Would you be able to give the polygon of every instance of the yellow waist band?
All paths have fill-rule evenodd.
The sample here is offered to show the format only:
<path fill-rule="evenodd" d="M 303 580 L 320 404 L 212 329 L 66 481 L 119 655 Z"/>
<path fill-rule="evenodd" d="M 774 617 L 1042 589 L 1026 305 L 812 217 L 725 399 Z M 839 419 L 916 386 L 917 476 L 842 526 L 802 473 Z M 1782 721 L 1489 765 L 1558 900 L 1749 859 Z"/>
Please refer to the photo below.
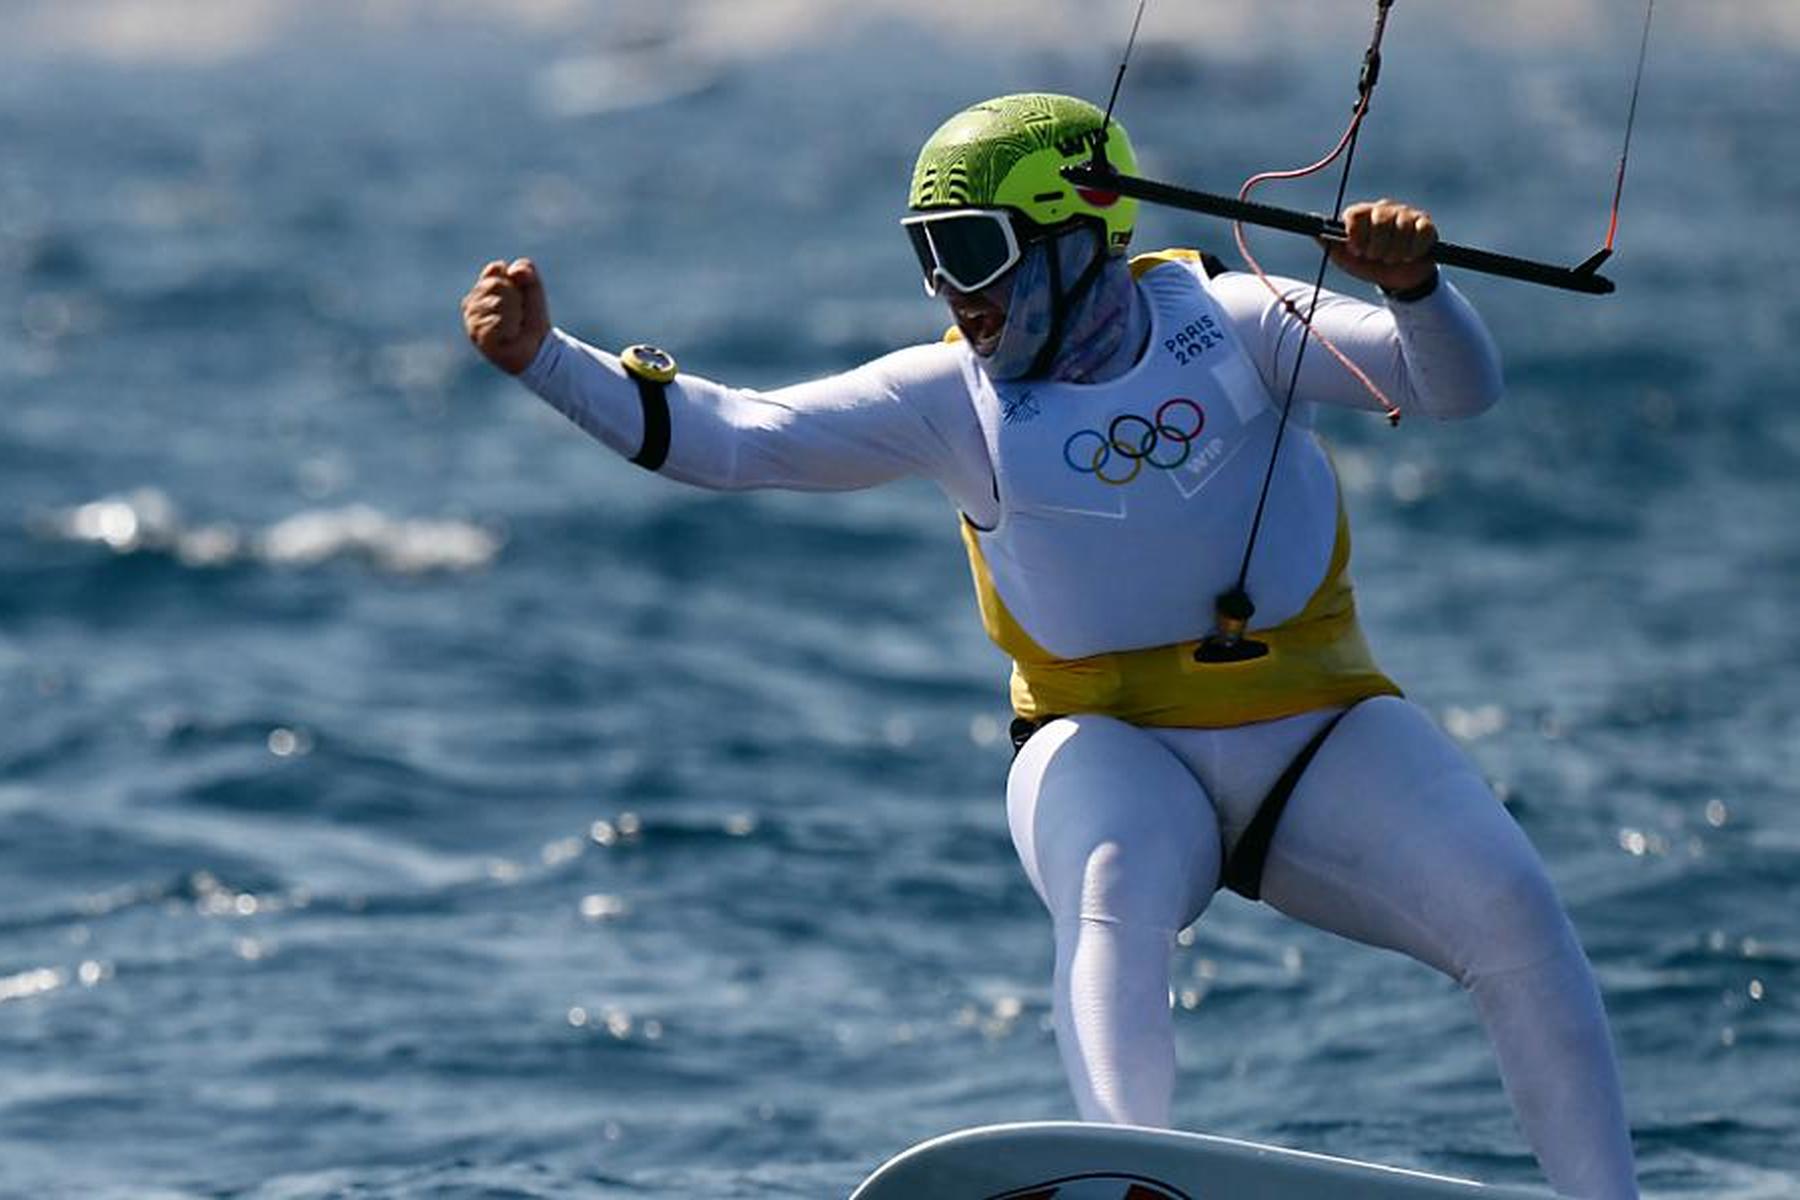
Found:
<path fill-rule="evenodd" d="M 1147 726 L 1224 727 L 1270 720 L 1383 695 L 1401 695 L 1401 691 L 1377 666 L 1358 623 L 1348 572 L 1350 542 L 1347 518 L 1340 503 L 1336 544 L 1325 579 L 1301 612 L 1280 626 L 1251 630 L 1249 636 L 1268 644 L 1267 656 L 1239 663 L 1205 665 L 1195 660 L 1196 642 L 1059 660 L 1038 646 L 1006 609 L 993 584 L 976 532 L 965 520 L 963 530 L 985 626 L 991 638 L 1014 659 L 1010 696 L 1017 715 L 1031 719 L 1094 712 Z"/>

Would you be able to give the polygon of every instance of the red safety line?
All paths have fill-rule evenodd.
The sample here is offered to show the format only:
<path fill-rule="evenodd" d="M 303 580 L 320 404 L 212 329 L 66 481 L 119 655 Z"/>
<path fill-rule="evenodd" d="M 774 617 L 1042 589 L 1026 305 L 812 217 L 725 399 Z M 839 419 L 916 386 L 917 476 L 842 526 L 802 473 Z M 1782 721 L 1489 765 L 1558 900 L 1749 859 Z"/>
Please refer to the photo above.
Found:
<path fill-rule="evenodd" d="M 1325 348 L 1361 385 L 1382 407 L 1390 421 L 1398 421 L 1400 410 L 1376 383 L 1325 335 L 1312 326 L 1309 316 L 1302 314 L 1274 283 L 1250 250 L 1242 221 L 1234 223 L 1234 237 L 1240 253 L 1257 277 L 1283 307 L 1307 328 L 1311 337 Z M 1363 94 L 1340 140 L 1330 153 L 1313 164 L 1292 170 L 1265 171 L 1251 176 L 1241 187 L 1238 198 L 1245 201 L 1254 188 L 1269 180 L 1289 180 L 1302 178 L 1321 172 L 1337 160 L 1346 150 L 1369 109 L 1371 94 Z"/>
<path fill-rule="evenodd" d="M 1647 50 L 1654 10 L 1654 0 L 1648 0 L 1639 55 L 1629 109 L 1623 148 L 1621 153 L 1605 248 L 1610 252 L 1613 248 L 1619 223 L 1620 209 L 1632 136 L 1647 56 Z"/>

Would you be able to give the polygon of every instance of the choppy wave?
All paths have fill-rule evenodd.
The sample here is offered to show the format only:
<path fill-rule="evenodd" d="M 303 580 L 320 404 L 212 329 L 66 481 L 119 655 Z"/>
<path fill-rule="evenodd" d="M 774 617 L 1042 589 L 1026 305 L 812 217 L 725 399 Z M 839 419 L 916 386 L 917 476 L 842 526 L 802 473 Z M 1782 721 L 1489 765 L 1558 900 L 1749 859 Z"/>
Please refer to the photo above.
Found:
<path fill-rule="evenodd" d="M 457 519 L 396 518 L 364 505 L 302 511 L 262 529 L 244 529 L 226 522 L 192 522 L 184 518 L 167 493 L 151 488 L 103 498 L 41 516 L 30 524 L 40 536 L 103 547 L 118 555 L 162 554 L 194 568 L 222 568 L 246 563 L 303 568 L 341 560 L 361 562 L 385 572 L 404 575 L 478 571 L 491 565 L 504 545 L 504 537 L 493 529 Z"/>
<path fill-rule="evenodd" d="M 545 111 L 562 118 L 588 117 L 653 105 L 698 93 L 716 84 L 721 77 L 720 68 L 677 40 L 649 39 L 635 44 L 612 45 L 599 52 L 563 57 L 549 63 L 534 83 Z"/>

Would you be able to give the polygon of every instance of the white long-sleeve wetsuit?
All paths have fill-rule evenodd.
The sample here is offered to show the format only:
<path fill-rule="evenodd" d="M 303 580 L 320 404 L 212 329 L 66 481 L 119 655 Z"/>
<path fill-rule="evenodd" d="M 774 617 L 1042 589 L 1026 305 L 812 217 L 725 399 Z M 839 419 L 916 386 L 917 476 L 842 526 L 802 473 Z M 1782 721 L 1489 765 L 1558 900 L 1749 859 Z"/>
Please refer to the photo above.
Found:
<path fill-rule="evenodd" d="M 1279 400 L 1301 343 L 1299 323 L 1252 275 L 1207 276 L 1197 262 L 1158 267 L 1139 286 L 1203 287 L 1226 330 L 1157 328 L 1149 350 L 1210 355 L 1214 332 L 1233 342 L 1254 373 L 1193 403 L 1211 443 L 1166 390 L 1141 396 L 1107 433 L 1061 440 L 1063 464 L 1047 461 L 1040 480 L 1015 480 L 1001 470 L 1003 441 L 1043 417 L 1032 389 L 989 387 L 968 347 L 944 343 L 906 348 L 848 372 L 768 392 L 733 388 L 684 373 L 668 389 L 670 443 L 662 475 L 708 489 L 856 490 L 908 475 L 934 480 L 974 529 L 1015 536 L 993 584 L 1028 636 L 1065 660 L 1200 637 L 1217 581 L 1234 575 Z M 1425 961 L 1467 988 L 1496 1051 L 1507 1093 L 1550 1182 L 1566 1196 L 1627 1200 L 1637 1196 L 1616 1065 L 1593 974 L 1535 852 L 1463 754 L 1409 701 L 1384 696 L 1355 706 L 1306 769 L 1276 830 L 1263 879 L 1263 900 L 1306 923 Z M 1154 727 L 1083 712 L 1043 724 L 1016 759 L 1008 787 L 1008 817 L 1022 864 L 1054 920 L 1057 1042 L 1083 1119 L 1167 1125 L 1175 1070 L 1167 966 L 1172 936 L 1199 916 L 1219 886 L 1222 863 L 1279 775 L 1340 706 L 1219 728 Z M 1446 280 L 1424 299 L 1378 305 L 1326 292 L 1313 322 L 1410 415 L 1453 420 L 1486 411 L 1502 391 L 1498 355 L 1478 316 Z M 1310 430 L 1315 406 L 1377 407 L 1336 361 L 1316 350 L 1306 356 L 1252 584 L 1271 622 L 1293 617 L 1331 568 L 1337 485 Z M 635 455 L 645 434 L 639 392 L 616 358 L 556 330 L 522 378 L 540 396 L 617 453 Z M 1047 545 L 1117 555 L 1138 536 L 1157 549 L 1117 559 L 1132 580 L 1079 579 Z M 1151 499 L 1181 516 L 1182 553 L 1171 556 L 1134 514 Z M 1109 446 L 1159 467 L 1122 487 L 1101 487 Z M 1302 306 L 1311 288 L 1277 280 Z M 1029 522 L 1044 523 L 1055 535 L 1032 543 Z M 1051 389 L 1044 406 L 1085 394 Z M 1132 373 L 1105 395 L 1130 397 Z"/>

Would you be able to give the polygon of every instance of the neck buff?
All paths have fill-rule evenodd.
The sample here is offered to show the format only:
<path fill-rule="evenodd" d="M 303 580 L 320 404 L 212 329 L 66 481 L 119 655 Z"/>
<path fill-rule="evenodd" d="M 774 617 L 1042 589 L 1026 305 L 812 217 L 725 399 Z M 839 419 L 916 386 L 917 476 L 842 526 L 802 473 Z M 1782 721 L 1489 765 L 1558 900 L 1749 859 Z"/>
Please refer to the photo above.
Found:
<path fill-rule="evenodd" d="M 1124 257 L 1103 254 L 1097 234 L 1085 225 L 1062 236 L 1031 244 L 1013 274 L 1006 321 L 999 343 L 981 365 L 990 378 L 1003 381 L 1039 377 L 1058 382 L 1095 383 L 1115 378 L 1135 365 L 1148 332 L 1149 316 Z"/>

